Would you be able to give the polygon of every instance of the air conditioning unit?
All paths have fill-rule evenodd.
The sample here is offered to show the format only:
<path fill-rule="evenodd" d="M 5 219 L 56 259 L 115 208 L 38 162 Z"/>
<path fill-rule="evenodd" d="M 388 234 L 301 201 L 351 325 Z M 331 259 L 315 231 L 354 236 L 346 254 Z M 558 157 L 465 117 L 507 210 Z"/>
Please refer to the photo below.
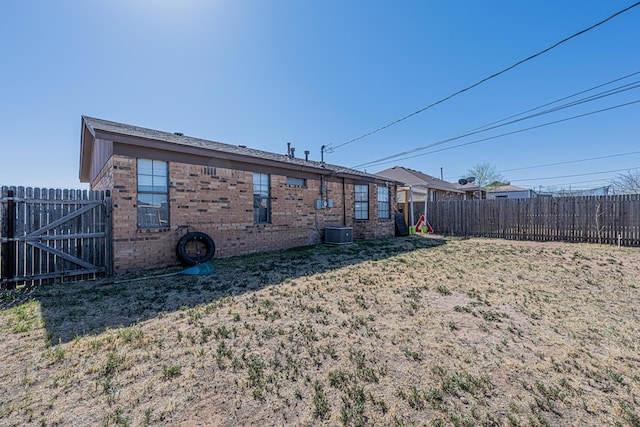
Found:
<path fill-rule="evenodd" d="M 325 227 L 325 243 L 330 244 L 335 244 L 340 245 L 353 243 L 353 228 L 345 226 L 336 226 L 332 227 Z"/>

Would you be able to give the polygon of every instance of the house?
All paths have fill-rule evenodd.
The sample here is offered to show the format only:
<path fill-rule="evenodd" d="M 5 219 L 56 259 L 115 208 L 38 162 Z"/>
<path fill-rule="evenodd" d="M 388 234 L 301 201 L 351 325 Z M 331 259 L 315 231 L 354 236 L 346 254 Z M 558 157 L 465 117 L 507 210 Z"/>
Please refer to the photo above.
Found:
<path fill-rule="evenodd" d="M 609 195 L 611 190 L 611 185 L 588 189 L 572 190 L 564 190 L 553 191 L 545 193 L 547 195 L 553 197 L 569 197 L 592 196 L 605 196 Z"/>
<path fill-rule="evenodd" d="M 421 214 L 425 212 L 425 203 L 446 200 L 460 200 L 465 198 L 466 191 L 457 187 L 456 185 L 415 170 L 398 166 L 393 167 L 376 173 L 377 175 L 403 184 L 398 189 L 398 210 L 403 213 L 407 223 L 415 223 Z M 410 206 L 413 202 L 413 218 L 411 217 Z"/>
<path fill-rule="evenodd" d="M 177 264 L 177 251 L 186 233 L 199 232 L 213 239 L 216 257 L 226 257 L 250 252 L 276 250 L 319 243 L 323 240 L 325 227 L 353 227 L 353 238 L 357 240 L 393 236 L 396 184 L 393 180 L 338 166 L 296 157 L 291 147 L 286 154 L 278 154 L 186 136 L 181 133 L 165 132 L 83 116 L 81 126 L 80 181 L 90 183 L 91 190 L 110 190 L 112 203 L 113 266 L 115 273 Z"/>
<path fill-rule="evenodd" d="M 525 188 L 512 185 L 504 185 L 491 188 L 488 192 L 487 197 L 489 199 L 514 199 L 533 198 L 538 197 L 538 194 L 533 190 Z"/>
<path fill-rule="evenodd" d="M 456 182 L 455 187 L 465 192 L 465 200 L 478 199 L 487 199 L 487 189 L 481 186 L 475 185 L 472 183 L 467 183 L 463 184 L 457 183 Z"/>

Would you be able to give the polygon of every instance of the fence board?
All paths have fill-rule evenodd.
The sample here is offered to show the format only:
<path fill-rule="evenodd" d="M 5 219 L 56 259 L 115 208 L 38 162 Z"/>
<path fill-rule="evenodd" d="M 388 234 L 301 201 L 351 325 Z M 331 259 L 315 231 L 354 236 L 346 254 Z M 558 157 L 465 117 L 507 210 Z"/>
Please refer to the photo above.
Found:
<path fill-rule="evenodd" d="M 436 233 L 464 236 L 479 236 L 521 240 L 582 242 L 609 244 L 619 244 L 625 246 L 640 246 L 640 195 L 618 195 L 614 196 L 601 196 L 519 199 L 467 200 L 452 200 L 431 202 L 427 206 L 427 216 Z"/>
<path fill-rule="evenodd" d="M 13 287 L 17 284 L 39 284 L 59 280 L 94 277 L 99 274 L 112 274 L 111 248 L 111 229 L 108 220 L 111 214 L 111 202 L 109 192 L 99 191 L 47 189 L 2 186 L 0 190 L 0 282 L 3 287 Z"/>

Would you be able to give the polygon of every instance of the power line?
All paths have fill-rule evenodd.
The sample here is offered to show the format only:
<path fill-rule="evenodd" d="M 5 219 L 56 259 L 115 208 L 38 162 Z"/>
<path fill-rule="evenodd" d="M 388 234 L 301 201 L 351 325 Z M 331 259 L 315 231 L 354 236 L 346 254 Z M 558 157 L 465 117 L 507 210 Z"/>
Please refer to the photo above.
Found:
<path fill-rule="evenodd" d="M 610 158 L 626 156 L 637 154 L 640 154 L 640 151 L 631 152 L 616 154 L 601 156 L 583 159 L 565 161 L 561 162 L 550 163 L 539 165 L 515 168 L 509 169 L 504 169 L 497 172 L 499 173 L 503 173 L 523 170 L 540 168 L 545 167 L 554 166 L 577 163 Z M 447 180 L 458 179 L 453 177 L 447 177 Z"/>
<path fill-rule="evenodd" d="M 338 145 L 329 144 L 327 147 L 327 152 L 332 152 L 341 147 L 365 138 L 408 119 L 425 111 L 450 99 L 482 84 L 505 73 L 510 70 L 543 54 L 557 47 L 562 44 L 587 32 L 640 5 L 640 2 L 637 2 L 617 12 L 591 26 L 563 39 L 548 47 L 530 56 L 515 63 L 510 66 L 483 79 L 448 96 L 430 104 L 416 111 L 367 133 Z"/>
<path fill-rule="evenodd" d="M 578 174 L 566 175 L 560 176 L 546 177 L 536 178 L 524 179 L 512 180 L 511 182 L 535 181 L 546 180 L 575 177 L 595 175 L 609 173 L 614 173 L 632 170 L 638 169 L 638 167 L 629 168 L 613 170 L 597 172 L 593 172 Z"/>
<path fill-rule="evenodd" d="M 486 125 L 471 131 L 449 138 L 389 156 L 379 159 L 352 166 L 358 168 L 379 164 L 385 160 L 389 160 L 450 142 L 473 135 L 513 124 L 522 121 L 537 117 L 596 100 L 640 87 L 640 81 L 635 81 L 630 83 L 574 101 L 556 107 L 523 117 L 506 122 L 506 118 L 493 123 L 505 122 L 500 124 L 496 124 L 492 126 Z M 557 100 L 550 103 L 545 104 L 545 106 L 559 102 L 561 100 Z M 576 94 L 560 99 L 563 100 L 578 95 Z M 527 111 L 533 111 L 542 107 L 537 107 Z M 520 113 L 510 117 L 516 117 L 525 113 Z M 581 94 L 594 88 L 579 92 Z M 601 85 L 595 87 L 601 87 Z"/>
<path fill-rule="evenodd" d="M 559 184 L 543 186 L 547 189 L 558 188 L 560 187 L 573 186 L 577 184 L 594 183 L 599 183 L 597 184 L 591 185 L 582 189 L 587 189 L 595 187 L 593 186 L 600 187 L 611 185 L 611 184 L 603 178 L 601 179 L 591 180 L 579 181 L 575 181 Z"/>
<path fill-rule="evenodd" d="M 452 149 L 474 144 L 490 140 L 512 135 L 564 122 L 604 112 L 611 110 L 628 106 L 635 104 L 640 103 L 640 100 L 635 100 L 630 102 L 578 115 L 538 125 L 484 138 L 448 147 L 443 148 L 412 156 L 395 159 L 391 161 L 372 162 L 366 165 L 369 166 L 377 166 L 389 163 L 392 163 L 399 160 L 404 160 L 423 156 Z"/>
<path fill-rule="evenodd" d="M 559 162 L 540 165 L 532 166 L 518 168 L 506 169 L 498 172 L 501 173 L 530 169 L 568 164 L 597 160 L 632 155 L 636 154 L 640 154 L 640 150 L 632 152 L 617 154 L 602 156 L 595 157 L 584 159 L 575 160 Z"/>
<path fill-rule="evenodd" d="M 590 88 L 556 100 L 547 103 L 531 109 L 513 115 L 505 118 L 471 130 L 471 132 L 503 122 L 508 120 L 522 115 L 557 103 L 594 90 L 639 74 L 640 74 L 640 71 L 638 71 L 627 75 L 610 81 Z"/>

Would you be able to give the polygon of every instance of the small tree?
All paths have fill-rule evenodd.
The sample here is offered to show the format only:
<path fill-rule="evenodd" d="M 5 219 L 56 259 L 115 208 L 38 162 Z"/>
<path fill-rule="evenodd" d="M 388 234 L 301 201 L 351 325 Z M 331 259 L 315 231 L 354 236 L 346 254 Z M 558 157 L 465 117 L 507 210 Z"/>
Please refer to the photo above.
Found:
<path fill-rule="evenodd" d="M 496 171 L 495 166 L 487 162 L 477 164 L 470 169 L 465 173 L 469 174 L 464 178 L 471 176 L 475 177 L 475 184 L 481 187 L 485 187 L 492 183 L 497 182 L 505 182 L 505 178 L 498 172 Z"/>
<path fill-rule="evenodd" d="M 629 171 L 619 174 L 611 183 L 614 188 L 614 192 L 617 194 L 640 194 L 640 171 L 638 168 L 637 170 Z"/>

